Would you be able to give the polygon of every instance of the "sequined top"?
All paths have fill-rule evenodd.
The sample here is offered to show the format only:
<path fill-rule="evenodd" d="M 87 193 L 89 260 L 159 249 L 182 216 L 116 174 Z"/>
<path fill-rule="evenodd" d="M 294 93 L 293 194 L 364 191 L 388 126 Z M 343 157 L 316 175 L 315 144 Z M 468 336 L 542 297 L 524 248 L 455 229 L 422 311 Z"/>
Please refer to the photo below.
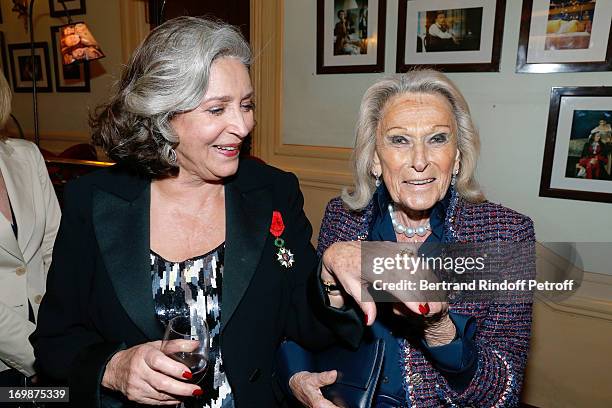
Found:
<path fill-rule="evenodd" d="M 223 364 L 220 346 L 220 330 L 221 326 L 220 313 L 222 294 L 224 243 L 220 246 L 203 255 L 180 262 L 169 261 L 152 251 L 150 251 L 152 287 L 157 317 L 164 326 L 174 317 L 195 312 L 199 315 L 206 315 L 206 321 L 210 330 L 211 344 L 209 355 L 208 369 L 203 379 L 198 383 L 204 391 L 204 395 L 196 400 L 190 399 L 181 405 L 185 407 L 218 408 L 234 408 L 232 395 Z"/>

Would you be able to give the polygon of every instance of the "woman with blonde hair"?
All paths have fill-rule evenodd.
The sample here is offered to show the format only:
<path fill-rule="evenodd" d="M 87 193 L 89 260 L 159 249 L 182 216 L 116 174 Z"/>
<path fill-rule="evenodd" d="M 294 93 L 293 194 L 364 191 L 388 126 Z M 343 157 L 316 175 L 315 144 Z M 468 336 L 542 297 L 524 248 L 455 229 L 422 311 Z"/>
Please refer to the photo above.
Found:
<path fill-rule="evenodd" d="M 422 296 L 420 302 L 399 299 L 388 309 L 362 298 L 363 278 L 358 264 L 353 268 L 335 268 L 347 262 L 347 241 L 385 241 L 420 247 L 424 244 L 470 244 L 476 248 L 509 245 L 522 250 L 520 260 L 506 272 L 529 276 L 534 270 L 533 249 L 535 239 L 532 221 L 526 216 L 486 200 L 474 178 L 480 143 L 467 103 L 455 85 L 444 74 L 430 70 L 423 70 L 385 77 L 374 83 L 363 96 L 357 125 L 353 167 L 355 184 L 353 189 L 330 201 L 325 211 L 318 242 L 318 252 L 323 258 L 320 295 L 329 307 L 321 309 L 321 316 L 332 328 L 340 316 L 362 310 L 366 335 L 384 340 L 384 356 L 372 403 L 376 407 L 467 407 L 518 406 L 529 345 L 531 320 L 531 300 L 528 293 L 515 299 L 494 298 L 489 301 L 475 301 L 461 294 L 446 301 L 432 301 Z M 322 395 L 320 386 L 333 384 L 337 376 L 332 373 L 310 373 L 307 366 L 300 372 L 294 369 L 289 383 L 294 395 L 306 406 L 333 407 Z M 354 347 L 360 344 L 361 336 L 344 336 Z M 366 365 L 361 368 L 367 375 L 373 367 Z M 299 360 L 295 352 L 286 359 Z"/>
<path fill-rule="evenodd" d="M 43 159 L 39 150 L 33 143 L 19 139 L 7 138 L 4 129 L 11 110 L 12 94 L 4 75 L 0 73 L 0 164 L 0 318 L 2 329 L 0 333 L 0 386 L 24 386 L 27 379 L 36 374 L 33 349 L 27 338 L 34 331 L 40 302 L 45 292 L 46 275 L 51 261 L 53 245 L 60 221 L 60 208 Z"/>

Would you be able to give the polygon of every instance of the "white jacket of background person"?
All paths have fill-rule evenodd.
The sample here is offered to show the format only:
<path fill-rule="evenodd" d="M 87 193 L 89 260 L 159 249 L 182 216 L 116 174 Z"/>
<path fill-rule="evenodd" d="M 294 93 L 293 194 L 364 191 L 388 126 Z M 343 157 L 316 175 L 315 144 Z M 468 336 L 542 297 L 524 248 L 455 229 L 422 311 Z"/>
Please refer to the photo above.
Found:
<path fill-rule="evenodd" d="M 448 28 L 444 31 L 436 24 L 435 23 L 430 26 L 429 30 L 429 34 L 436 37 L 443 39 L 451 39 L 455 36 L 450 28 Z"/>
<path fill-rule="evenodd" d="M 51 262 L 52 251 L 60 220 L 60 208 L 42 156 L 35 144 L 24 140 L 8 139 L 0 142 L 0 169 L 5 182 L 18 230 L 18 239 L 16 239 L 10 222 L 0 213 L 0 372 L 12 367 L 27 376 L 35 375 L 33 350 L 28 338 L 36 326 L 29 319 L 28 298 L 36 317 L 45 289 L 47 272 Z"/>

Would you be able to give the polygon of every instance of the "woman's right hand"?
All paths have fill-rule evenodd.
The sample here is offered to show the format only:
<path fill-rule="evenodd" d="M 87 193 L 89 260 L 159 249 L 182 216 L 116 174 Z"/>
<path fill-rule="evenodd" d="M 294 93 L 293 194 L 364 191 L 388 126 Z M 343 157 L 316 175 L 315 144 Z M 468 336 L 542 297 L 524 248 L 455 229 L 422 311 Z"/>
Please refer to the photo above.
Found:
<path fill-rule="evenodd" d="M 337 372 L 334 370 L 325 372 L 315 373 L 304 371 L 299 372 L 293 375 L 289 381 L 289 385 L 294 397 L 298 399 L 303 405 L 309 408 L 339 408 L 323 396 L 320 390 L 321 387 L 332 384 L 336 381 L 337 376 Z"/>
<path fill-rule="evenodd" d="M 327 248 L 323 255 L 322 262 L 321 279 L 333 282 L 342 287 L 342 296 L 350 296 L 360 308 L 364 314 L 365 323 L 369 326 L 373 324 L 376 318 L 377 312 L 376 304 L 368 294 L 366 288 L 379 276 L 367 271 L 362 274 L 361 268 L 362 256 L 371 258 L 380 255 L 377 251 L 383 250 L 388 251 L 393 251 L 397 249 L 394 243 L 379 243 L 379 246 L 370 246 L 365 249 L 366 253 L 362 254 L 362 241 L 347 241 L 345 242 L 336 242 Z M 408 317 L 421 316 L 425 317 L 444 312 L 448 309 L 448 304 L 444 301 L 425 301 L 421 302 L 400 300 L 406 295 L 401 289 L 395 292 L 391 291 L 387 292 L 399 300 L 394 309 L 395 314 Z M 419 277 L 433 282 L 432 272 L 421 268 L 412 275 L 413 280 Z M 397 269 L 393 272 L 389 271 L 385 275 L 389 282 L 400 281 L 403 275 L 393 275 L 393 273 L 404 273 Z M 334 300 L 330 295 L 330 302 L 335 308 L 343 305 L 346 299 L 334 304 Z"/>
<path fill-rule="evenodd" d="M 129 400 L 139 403 L 150 405 L 175 405 L 180 403 L 176 397 L 185 397 L 203 394 L 200 387 L 180 380 L 191 376 L 189 369 L 184 365 L 170 358 L 160 351 L 161 341 L 156 341 L 135 346 L 118 352 L 111 358 L 106 367 L 102 382 L 104 387 L 123 393 Z"/>

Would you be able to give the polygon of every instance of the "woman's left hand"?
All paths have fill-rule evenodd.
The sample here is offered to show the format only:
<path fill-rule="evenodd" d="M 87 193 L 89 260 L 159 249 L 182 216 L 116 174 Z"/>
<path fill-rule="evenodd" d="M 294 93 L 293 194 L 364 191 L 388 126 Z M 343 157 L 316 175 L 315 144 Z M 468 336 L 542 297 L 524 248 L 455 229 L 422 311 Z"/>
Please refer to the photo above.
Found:
<path fill-rule="evenodd" d="M 323 396 L 320 390 L 324 386 L 332 384 L 337 380 L 337 373 L 334 369 L 333 371 L 319 372 L 319 373 L 303 371 L 293 375 L 289 381 L 289 385 L 294 396 L 297 399 L 305 406 L 311 408 L 339 408 Z"/>
<path fill-rule="evenodd" d="M 417 314 L 427 318 L 436 315 L 448 313 L 448 303 L 444 302 L 408 302 L 402 303 L 398 302 L 393 305 L 393 313 L 399 316 L 404 316 Z"/>
<path fill-rule="evenodd" d="M 441 319 L 432 323 L 428 323 L 424 332 L 424 336 L 427 343 L 431 347 L 444 345 L 453 341 L 456 335 L 456 327 L 448 315 L 448 303 L 444 302 L 430 302 L 426 303 L 416 303 L 421 310 L 428 312 L 423 314 L 426 319 L 435 315 L 442 315 Z M 404 303 L 395 303 L 392 309 L 394 314 L 404 316 L 413 313 L 412 309 L 408 309 Z"/>
<path fill-rule="evenodd" d="M 425 335 L 424 333 L 425 340 L 430 347 L 440 346 L 448 344 L 454 340 L 456 336 L 456 326 L 447 313 L 445 313 L 442 319 L 428 326 L 425 330 Z"/>
<path fill-rule="evenodd" d="M 202 395 L 202 391 L 199 386 L 184 381 L 191 373 L 187 367 L 165 355 L 160 349 L 162 341 L 154 341 L 133 346 L 127 349 L 119 351 L 113 355 L 106 365 L 101 385 L 111 390 L 120 392 L 131 401 L 141 404 L 152 405 L 175 405 L 181 403 L 177 398 Z"/>

